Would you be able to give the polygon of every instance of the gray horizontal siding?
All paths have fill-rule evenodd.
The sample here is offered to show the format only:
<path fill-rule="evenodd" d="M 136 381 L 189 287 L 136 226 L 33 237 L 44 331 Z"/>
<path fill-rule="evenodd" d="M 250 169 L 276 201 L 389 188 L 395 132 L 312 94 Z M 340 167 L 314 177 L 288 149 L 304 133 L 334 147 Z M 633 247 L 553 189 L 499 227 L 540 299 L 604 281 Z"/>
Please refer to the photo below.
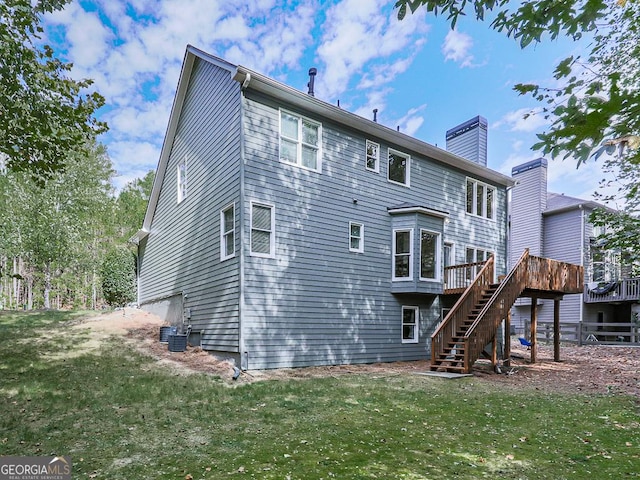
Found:
<path fill-rule="evenodd" d="M 584 211 L 576 209 L 556 214 L 544 216 L 544 256 L 558 260 L 572 263 L 582 265 L 582 257 L 584 246 L 585 237 L 581 232 L 583 225 L 581 217 Z"/>
<path fill-rule="evenodd" d="M 203 331 L 202 345 L 205 349 L 237 352 L 239 323 L 239 257 L 220 262 L 220 210 L 232 202 L 236 204 L 236 223 L 239 224 L 240 98 L 238 85 L 231 80 L 229 72 L 208 63 L 196 60 L 175 136 L 149 236 L 141 256 L 140 293 L 141 301 L 179 291 L 186 293 L 185 308 L 190 308 L 191 318 L 187 320 L 195 331 Z M 185 157 L 187 161 L 187 197 L 182 203 L 177 203 L 176 167 Z M 236 231 L 236 252 L 240 250 Z"/>
<path fill-rule="evenodd" d="M 411 157 L 411 188 L 388 183 L 386 159 L 388 148 L 398 149 L 373 138 L 368 139 L 381 144 L 381 165 L 379 174 L 365 170 L 365 137 L 316 118 L 323 127 L 323 153 L 322 174 L 279 162 L 278 154 L 278 108 L 263 97 L 251 96 L 246 100 L 245 139 L 245 236 L 249 236 L 250 201 L 272 203 L 276 209 L 276 259 L 251 257 L 248 246 L 244 244 L 245 265 L 242 334 L 249 368 L 263 368 L 404 360 L 427 358 L 430 346 L 430 334 L 440 318 L 440 303 L 436 295 L 395 295 L 391 293 L 391 255 L 392 219 L 386 209 L 408 202 L 450 212 L 451 220 L 444 225 L 443 240 L 455 243 L 458 263 L 464 263 L 464 247 L 471 241 L 478 247 L 497 251 L 503 270 L 505 262 L 504 230 L 505 214 L 503 188 L 498 195 L 498 222 L 472 217 L 464 212 L 466 174 L 425 158 Z M 401 305 L 420 306 L 420 335 L 418 344 L 402 344 Z M 364 253 L 350 253 L 348 246 L 348 221 L 364 223 Z M 414 235 L 416 250 L 419 233 L 417 225 Z"/>

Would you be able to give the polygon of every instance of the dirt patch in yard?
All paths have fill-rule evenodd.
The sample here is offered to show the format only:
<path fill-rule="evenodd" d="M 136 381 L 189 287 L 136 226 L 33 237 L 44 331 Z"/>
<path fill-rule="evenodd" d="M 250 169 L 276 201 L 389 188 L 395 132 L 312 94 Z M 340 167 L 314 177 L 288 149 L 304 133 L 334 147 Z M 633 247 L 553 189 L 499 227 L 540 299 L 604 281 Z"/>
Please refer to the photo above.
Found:
<path fill-rule="evenodd" d="M 626 393 L 640 398 L 640 348 L 636 347 L 561 345 L 561 362 L 553 362 L 553 345 L 538 344 L 536 364 L 529 362 L 530 352 L 522 348 L 513 348 L 511 366 L 502 368 L 502 374 L 496 374 L 489 362 L 479 361 L 474 365 L 473 376 L 482 382 L 493 383 L 515 388 L 532 388 L 547 392 L 584 393 Z M 263 380 L 337 376 L 353 374 L 398 375 L 422 373 L 429 371 L 429 363 L 425 360 L 421 361 L 283 369 L 244 372 L 234 381 L 234 365 L 228 361 L 218 359 L 199 348 L 188 346 L 186 352 L 169 352 L 166 344 L 159 342 L 159 329 L 164 323 L 160 318 L 138 309 L 125 309 L 124 316 L 121 310 L 80 321 L 72 328 L 85 329 L 90 333 L 87 342 L 96 342 L 112 335 L 122 336 L 129 341 L 140 351 L 158 361 L 159 365 L 172 369 L 178 374 L 206 373 L 217 376 L 229 383 L 244 383 Z"/>

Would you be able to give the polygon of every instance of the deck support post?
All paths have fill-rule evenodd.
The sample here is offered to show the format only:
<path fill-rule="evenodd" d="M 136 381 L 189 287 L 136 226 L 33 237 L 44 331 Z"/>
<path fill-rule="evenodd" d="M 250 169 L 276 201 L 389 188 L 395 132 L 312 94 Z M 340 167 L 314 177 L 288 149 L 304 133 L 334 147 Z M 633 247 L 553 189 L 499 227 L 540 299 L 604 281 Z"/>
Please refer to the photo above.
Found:
<path fill-rule="evenodd" d="M 494 334 L 492 342 L 491 360 L 494 371 L 495 371 L 497 364 L 497 334 Z"/>
<path fill-rule="evenodd" d="M 511 308 L 507 312 L 505 319 L 504 347 L 503 358 L 503 366 L 510 366 L 511 352 Z"/>
<path fill-rule="evenodd" d="M 554 302 L 554 362 L 560 362 L 560 299 L 555 297 Z"/>
<path fill-rule="evenodd" d="M 530 360 L 531 364 L 536 363 L 537 335 L 537 297 L 532 295 L 531 300 L 531 336 L 530 340 L 531 346 Z"/>

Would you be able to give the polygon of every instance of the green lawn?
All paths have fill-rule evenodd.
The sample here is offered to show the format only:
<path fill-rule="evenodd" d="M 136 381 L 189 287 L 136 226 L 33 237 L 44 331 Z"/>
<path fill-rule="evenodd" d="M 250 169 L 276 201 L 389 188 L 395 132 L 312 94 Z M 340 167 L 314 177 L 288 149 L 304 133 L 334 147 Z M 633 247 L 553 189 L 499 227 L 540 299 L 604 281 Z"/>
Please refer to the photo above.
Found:
<path fill-rule="evenodd" d="M 177 375 L 174 370 L 165 370 L 121 342 L 111 341 L 92 354 L 64 355 L 73 349 L 81 333 L 69 329 L 70 313 L 4 313 L 0 314 L 0 455 L 71 455 L 75 478 L 118 479 L 200 479 L 249 478 L 272 479 L 434 479 L 465 478 L 520 479 L 636 478 L 640 476 L 640 409 L 636 398 L 615 395 L 581 396 L 501 389 L 470 378 L 452 381 L 413 375 L 357 375 L 334 378 L 269 381 L 233 386 L 207 374 Z"/>

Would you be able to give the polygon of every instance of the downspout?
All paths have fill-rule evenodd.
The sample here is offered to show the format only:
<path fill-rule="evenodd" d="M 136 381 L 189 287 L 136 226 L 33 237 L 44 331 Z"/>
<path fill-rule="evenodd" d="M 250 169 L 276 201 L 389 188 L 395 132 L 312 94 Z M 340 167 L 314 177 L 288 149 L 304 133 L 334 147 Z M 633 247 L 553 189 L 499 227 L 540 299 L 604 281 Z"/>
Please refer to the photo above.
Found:
<path fill-rule="evenodd" d="M 243 330 L 244 325 L 243 318 L 243 314 L 245 305 L 244 284 L 244 250 L 245 244 L 244 240 L 245 234 L 245 177 L 244 173 L 245 169 L 245 143 L 244 112 L 245 100 L 244 91 L 248 86 L 251 80 L 251 75 L 247 74 L 241 85 L 240 94 L 240 145 L 239 186 L 240 190 L 239 197 L 239 223 L 240 227 L 239 232 L 239 268 L 238 287 L 239 291 L 238 306 L 238 343 L 240 358 L 240 366 L 241 370 L 248 370 L 248 354 L 245 350 Z"/>

